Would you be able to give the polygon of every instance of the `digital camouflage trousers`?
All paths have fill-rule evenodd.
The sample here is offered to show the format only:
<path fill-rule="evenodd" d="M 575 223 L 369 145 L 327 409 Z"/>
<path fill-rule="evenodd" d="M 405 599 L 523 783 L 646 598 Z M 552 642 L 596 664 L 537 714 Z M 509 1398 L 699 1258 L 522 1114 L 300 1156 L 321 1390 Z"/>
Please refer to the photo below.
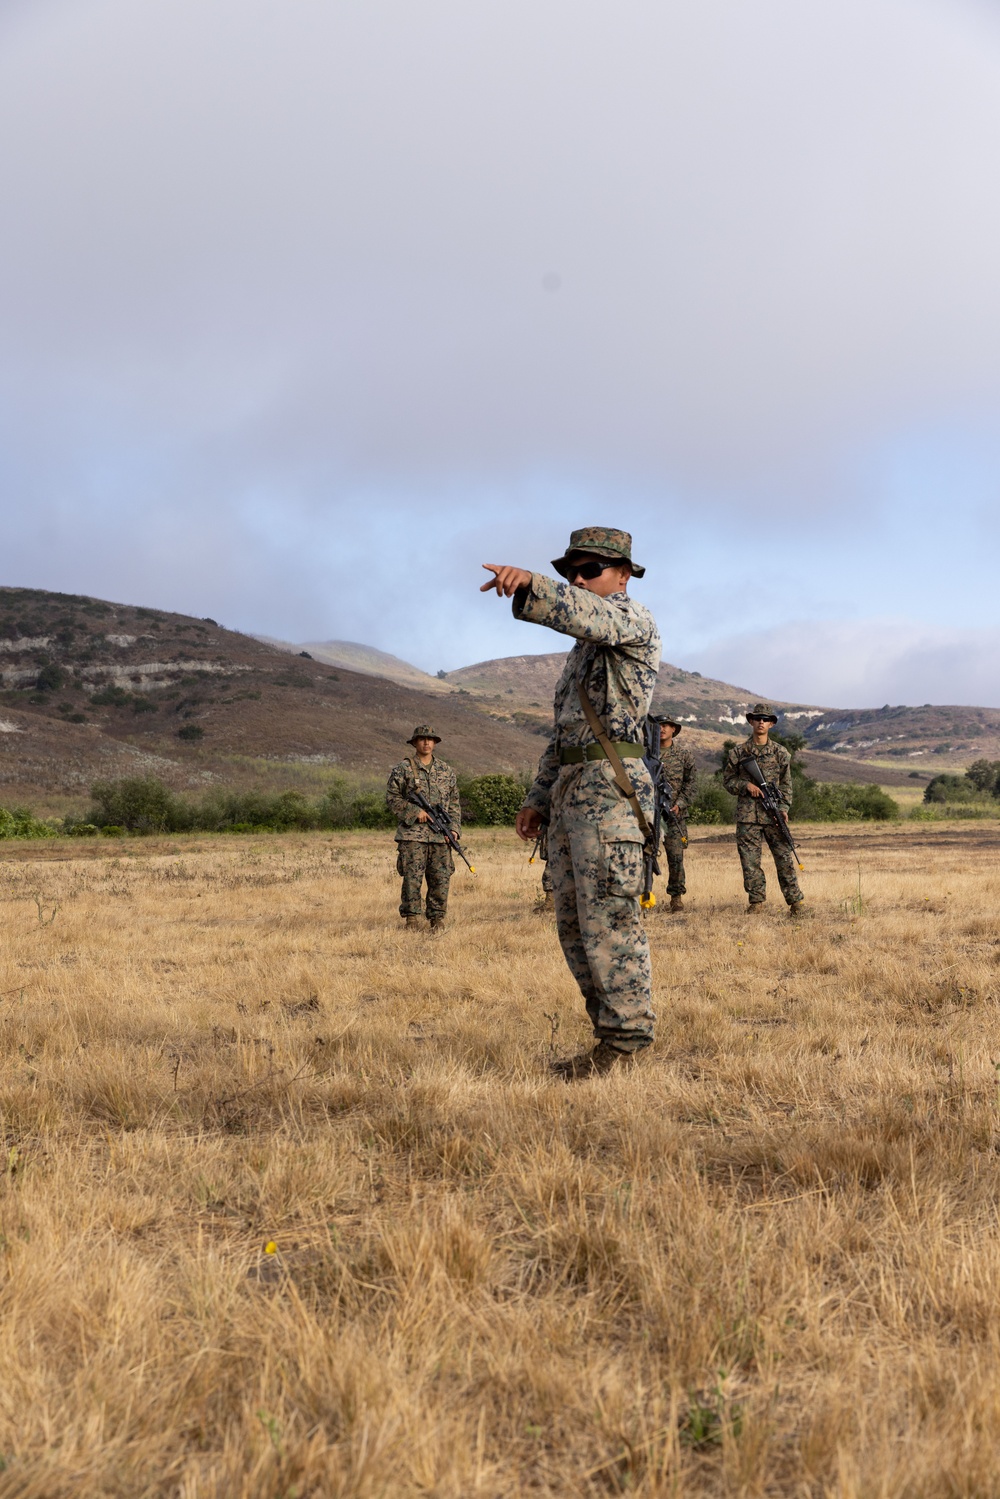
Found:
<path fill-rule="evenodd" d="M 655 1017 L 651 1007 L 651 970 L 649 949 L 639 904 L 642 879 L 642 839 L 633 813 L 598 761 L 582 766 L 564 767 L 553 793 L 548 838 L 548 872 L 552 880 L 558 936 L 566 961 L 583 995 L 595 1036 L 622 1051 L 636 1052 L 652 1042 Z"/>
<path fill-rule="evenodd" d="M 671 896 L 683 896 L 686 892 L 684 865 L 684 846 L 682 842 L 682 832 L 686 837 L 686 824 L 680 819 L 681 831 L 669 825 L 664 828 L 663 845 L 667 857 L 668 871 L 667 893 Z"/>
<path fill-rule="evenodd" d="M 414 840 L 398 842 L 397 871 L 402 877 L 402 888 L 399 912 L 402 917 L 422 915 L 426 908 L 427 919 L 441 919 L 446 915 L 450 880 L 454 870 L 454 859 L 449 845 Z M 422 899 L 422 886 L 425 879 L 427 887 L 425 908 Z"/>
<path fill-rule="evenodd" d="M 803 897 L 797 878 L 794 856 L 773 824 L 739 823 L 737 827 L 737 844 L 744 877 L 744 888 L 752 905 L 766 900 L 766 879 L 761 865 L 762 837 L 766 839 L 773 856 L 780 889 L 786 901 L 790 906 L 801 901 Z"/>

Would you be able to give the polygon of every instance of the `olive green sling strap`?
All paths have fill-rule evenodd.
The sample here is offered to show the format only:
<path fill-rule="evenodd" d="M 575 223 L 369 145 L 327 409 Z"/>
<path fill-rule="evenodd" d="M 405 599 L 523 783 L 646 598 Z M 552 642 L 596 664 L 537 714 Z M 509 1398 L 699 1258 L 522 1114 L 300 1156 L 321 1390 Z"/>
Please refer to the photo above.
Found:
<path fill-rule="evenodd" d="M 640 829 L 647 844 L 652 842 L 652 831 L 639 802 L 634 788 L 615 747 L 599 718 L 585 689 L 581 683 L 577 682 L 577 689 L 581 705 L 589 726 L 600 744 L 611 766 L 617 785 L 627 799 L 637 818 Z"/>

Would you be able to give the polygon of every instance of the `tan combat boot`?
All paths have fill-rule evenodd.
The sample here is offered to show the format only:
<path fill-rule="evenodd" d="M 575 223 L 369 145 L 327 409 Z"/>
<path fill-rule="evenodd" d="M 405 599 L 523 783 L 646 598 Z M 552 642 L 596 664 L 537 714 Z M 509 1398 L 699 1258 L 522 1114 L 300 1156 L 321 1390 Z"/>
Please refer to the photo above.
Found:
<path fill-rule="evenodd" d="M 534 909 L 534 914 L 541 915 L 549 915 L 555 913 L 555 907 L 554 894 L 551 892 L 545 892 L 544 897 L 540 902 L 536 902 Z"/>
<path fill-rule="evenodd" d="M 670 912 L 676 912 L 684 910 L 684 904 L 682 896 L 678 895 L 672 895 L 670 902 Z"/>
<path fill-rule="evenodd" d="M 445 926 L 445 918 L 441 917 L 430 918 L 430 930 L 433 932 L 439 932 L 443 930 Z"/>
<path fill-rule="evenodd" d="M 748 904 L 747 914 L 755 915 L 759 916 L 764 914 L 765 902 L 761 901 Z"/>
<path fill-rule="evenodd" d="M 793 918 L 801 918 L 805 913 L 804 899 L 789 905 L 789 916 Z"/>
<path fill-rule="evenodd" d="M 425 920 L 422 916 L 416 915 L 408 915 L 405 919 L 407 930 L 421 930 L 425 928 Z"/>

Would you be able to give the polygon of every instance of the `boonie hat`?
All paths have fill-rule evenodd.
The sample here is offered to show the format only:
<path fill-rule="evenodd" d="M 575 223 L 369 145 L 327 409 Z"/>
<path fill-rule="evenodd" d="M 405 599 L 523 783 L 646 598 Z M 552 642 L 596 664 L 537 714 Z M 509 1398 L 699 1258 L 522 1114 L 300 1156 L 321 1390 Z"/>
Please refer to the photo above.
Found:
<path fill-rule="evenodd" d="M 762 718 L 776 724 L 778 721 L 778 716 L 769 704 L 759 702 L 753 706 L 753 708 L 747 711 L 746 716 L 748 721 L 752 718 Z"/>
<path fill-rule="evenodd" d="M 407 742 L 412 745 L 419 738 L 431 739 L 436 743 L 441 742 L 441 736 L 437 735 L 428 725 L 419 725 L 414 730 L 410 738 Z"/>
<path fill-rule="evenodd" d="M 571 554 L 583 552 L 604 558 L 629 562 L 634 576 L 642 579 L 646 569 L 633 563 L 631 555 L 632 534 L 621 530 L 605 527 L 591 526 L 572 531 L 568 548 L 563 556 L 552 561 L 553 568 L 563 577 L 567 577 L 567 562 Z"/>
<path fill-rule="evenodd" d="M 682 730 L 683 726 L 679 719 L 667 712 L 649 716 L 656 722 L 661 725 L 665 724 L 674 727 L 675 731 L 675 738 Z"/>

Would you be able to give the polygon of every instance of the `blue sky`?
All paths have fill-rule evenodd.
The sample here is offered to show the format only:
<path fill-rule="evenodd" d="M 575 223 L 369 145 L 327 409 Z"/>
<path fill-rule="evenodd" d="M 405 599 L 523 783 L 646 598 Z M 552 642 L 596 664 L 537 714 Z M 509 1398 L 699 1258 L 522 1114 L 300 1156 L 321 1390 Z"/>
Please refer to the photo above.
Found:
<path fill-rule="evenodd" d="M 640 0 L 616 9 L 594 0 L 376 0 L 333 6 L 321 0 L 0 0 L 0 494 L 5 510 L 2 580 L 182 609 L 285 639 L 360 639 L 435 669 L 559 644 L 477 593 L 482 560 L 545 568 L 578 523 L 630 528 L 649 575 L 635 590 L 657 613 L 667 659 L 774 695 L 824 704 L 942 701 L 1000 704 L 997 593 L 1000 366 L 1000 6 L 980 0 Z"/>

